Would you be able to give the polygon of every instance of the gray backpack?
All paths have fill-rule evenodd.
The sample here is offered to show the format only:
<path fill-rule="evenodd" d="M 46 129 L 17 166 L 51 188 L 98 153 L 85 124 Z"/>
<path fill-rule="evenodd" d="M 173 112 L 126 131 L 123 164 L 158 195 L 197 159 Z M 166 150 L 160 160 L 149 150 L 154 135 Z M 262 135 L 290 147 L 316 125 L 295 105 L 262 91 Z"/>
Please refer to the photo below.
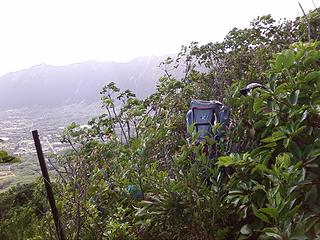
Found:
<path fill-rule="evenodd" d="M 229 125 L 229 115 L 230 115 L 229 111 L 221 102 L 213 100 L 214 101 L 209 101 L 192 99 L 190 109 L 187 113 L 186 119 L 188 132 L 190 131 L 190 127 L 193 125 L 195 131 L 199 133 L 197 141 L 200 142 L 204 141 L 206 137 L 215 138 L 215 140 L 219 140 L 221 136 L 221 130 L 218 129 L 214 136 L 211 128 L 217 123 L 219 123 L 223 126 Z"/>

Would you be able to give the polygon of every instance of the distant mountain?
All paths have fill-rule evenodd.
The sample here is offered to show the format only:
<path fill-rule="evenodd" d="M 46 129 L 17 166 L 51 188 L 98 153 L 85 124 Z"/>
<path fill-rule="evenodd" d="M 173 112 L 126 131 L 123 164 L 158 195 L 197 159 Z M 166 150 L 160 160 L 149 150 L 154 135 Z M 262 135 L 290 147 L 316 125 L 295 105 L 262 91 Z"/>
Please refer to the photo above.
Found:
<path fill-rule="evenodd" d="M 64 66 L 51 66 L 43 64 L 24 70 L 7 74 L 0 78 L 0 110 L 10 109 L 24 107 L 28 107 L 36 105 L 48 107 L 53 107 L 76 103 L 91 103 L 99 100 L 102 87 L 112 81 L 116 83 L 122 90 L 130 89 L 136 93 L 138 97 L 144 97 L 154 92 L 156 83 L 159 77 L 163 75 L 163 71 L 158 67 L 160 62 L 166 57 L 153 57 L 141 57 L 126 63 L 120 63 L 110 62 L 100 63 L 91 61 Z"/>

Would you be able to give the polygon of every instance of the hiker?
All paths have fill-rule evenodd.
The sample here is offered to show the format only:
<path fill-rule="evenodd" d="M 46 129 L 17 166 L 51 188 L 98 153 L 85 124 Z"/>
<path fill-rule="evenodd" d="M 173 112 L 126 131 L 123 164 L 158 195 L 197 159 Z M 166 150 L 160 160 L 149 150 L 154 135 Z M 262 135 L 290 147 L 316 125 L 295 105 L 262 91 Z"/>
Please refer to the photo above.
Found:
<path fill-rule="evenodd" d="M 190 133 L 191 128 L 193 125 L 193 130 L 198 133 L 196 144 L 198 144 L 202 142 L 206 142 L 206 138 L 213 139 L 216 141 L 219 141 L 221 137 L 221 129 L 229 124 L 229 111 L 221 102 L 213 100 L 214 101 L 210 101 L 191 99 L 191 105 L 190 109 L 187 113 L 186 120 L 188 133 Z M 203 151 L 207 154 L 205 155 L 210 155 L 209 147 L 206 143 Z M 213 128 L 216 124 L 220 124 L 215 133 L 213 133 Z"/>

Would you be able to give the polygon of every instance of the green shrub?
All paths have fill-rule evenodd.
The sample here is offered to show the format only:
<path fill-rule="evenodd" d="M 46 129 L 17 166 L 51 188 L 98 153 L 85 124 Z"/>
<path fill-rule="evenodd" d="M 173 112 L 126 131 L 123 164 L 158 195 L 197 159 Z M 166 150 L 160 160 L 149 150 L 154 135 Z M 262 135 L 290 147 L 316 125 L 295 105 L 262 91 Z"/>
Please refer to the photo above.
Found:
<path fill-rule="evenodd" d="M 85 129 L 74 123 L 64 130 L 61 140 L 72 145 L 72 150 L 56 158 L 59 167 L 53 186 L 66 237 L 70 239 L 312 239 L 320 239 L 319 173 L 320 149 L 320 58 L 319 43 L 315 41 L 305 42 L 307 30 L 303 18 L 277 24 L 269 15 L 253 20 L 250 28 L 232 30 L 221 43 L 211 43 L 200 47 L 195 43 L 183 48 L 176 59 L 167 59 L 162 65 L 166 75 L 160 79 L 155 93 L 143 100 L 137 99 L 130 90 L 122 91 L 112 82 L 102 89 L 102 104 L 107 113 L 91 120 Z M 208 139 L 211 150 L 210 158 L 203 154 L 203 145 L 195 144 L 196 133 L 191 136 L 191 143 L 186 141 L 185 115 L 191 98 L 216 99 L 223 101 L 231 110 L 231 123 L 219 142 Z M 20 239 L 33 235 L 47 239 L 55 237 L 53 220 L 47 210 L 35 222 L 49 230 L 26 224 L 30 230 L 18 230 Z M 13 229 L 12 219 L 18 223 L 31 221 L 30 216 L 34 217 L 35 212 L 28 201 L 26 210 L 15 206 L 1 218 Z M 240 96 L 240 88 L 255 80 L 266 85 L 266 89 L 256 89 L 248 97 Z M 180 79 L 172 78 L 170 67 L 177 68 L 184 67 L 184 77 Z M 308 16 L 310 23 L 317 23 L 319 16 L 316 11 Z M 43 202 L 44 196 L 38 199 L 41 187 L 31 199 Z M 312 25 L 312 33 L 316 33 L 318 29 L 316 25 Z M 197 71 L 198 66 L 207 68 L 204 72 Z M 129 186 L 139 191 L 133 194 Z M 116 102 L 121 102 L 122 106 L 116 107 Z"/>
<path fill-rule="evenodd" d="M 13 163 L 20 162 L 20 159 L 18 157 L 10 156 L 6 151 L 0 150 L 0 163 Z"/>

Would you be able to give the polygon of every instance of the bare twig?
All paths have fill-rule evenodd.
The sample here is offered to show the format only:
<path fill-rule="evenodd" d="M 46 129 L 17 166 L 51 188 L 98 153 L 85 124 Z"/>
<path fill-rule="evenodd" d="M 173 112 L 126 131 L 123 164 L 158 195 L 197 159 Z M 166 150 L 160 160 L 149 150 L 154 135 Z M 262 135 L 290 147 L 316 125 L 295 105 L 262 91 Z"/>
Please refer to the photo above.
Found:
<path fill-rule="evenodd" d="M 312 0 L 312 2 L 314 6 L 315 9 L 317 9 L 317 7 L 314 1 L 315 0 Z"/>
<path fill-rule="evenodd" d="M 112 106 L 112 110 L 114 114 L 114 115 L 118 122 L 122 133 L 123 133 L 124 139 L 125 137 L 126 144 L 128 144 L 128 139 L 124 130 L 124 128 L 121 122 L 121 120 L 117 114 L 116 113 L 115 108 L 116 107 Z"/>
<path fill-rule="evenodd" d="M 95 218 L 81 203 L 77 200 L 72 200 L 72 199 L 65 196 L 61 193 L 60 193 L 58 189 L 56 189 L 54 185 L 51 184 L 54 191 L 67 201 L 73 204 L 74 202 L 79 205 L 82 210 L 90 217 L 93 219 L 95 219 Z M 104 233 L 104 232 L 103 228 L 99 224 L 95 222 L 95 223 L 98 227 L 102 234 Z"/>
<path fill-rule="evenodd" d="M 79 152 L 75 147 L 71 140 L 68 138 L 66 139 L 74 151 L 78 154 L 79 154 Z"/>
<path fill-rule="evenodd" d="M 61 172 L 50 159 L 49 157 L 48 160 L 48 161 L 50 164 L 58 174 L 62 180 L 64 184 L 65 183 L 67 182 L 65 178 L 63 176 Z"/>
<path fill-rule="evenodd" d="M 311 31 L 310 24 L 308 20 L 307 16 L 301 4 L 300 3 L 299 1 L 298 3 L 303 13 L 308 26 L 308 41 L 312 40 L 311 39 Z"/>

